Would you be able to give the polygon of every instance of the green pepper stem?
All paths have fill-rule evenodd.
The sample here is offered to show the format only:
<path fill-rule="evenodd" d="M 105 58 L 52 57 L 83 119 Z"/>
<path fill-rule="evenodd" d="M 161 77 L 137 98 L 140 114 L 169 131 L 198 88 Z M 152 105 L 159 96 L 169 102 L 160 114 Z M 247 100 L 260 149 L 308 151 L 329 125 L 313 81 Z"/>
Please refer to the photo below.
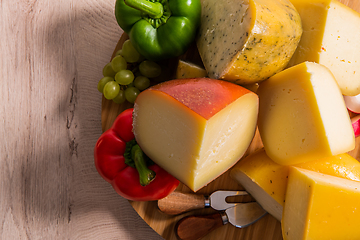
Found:
<path fill-rule="evenodd" d="M 158 18 L 162 17 L 163 13 L 163 5 L 159 2 L 151 2 L 147 0 L 124 0 L 125 4 L 146 14 L 153 18 Z"/>
<path fill-rule="evenodd" d="M 131 149 L 133 156 L 133 157 L 135 164 L 135 166 L 139 174 L 139 179 L 141 186 L 145 186 L 149 184 L 152 180 L 153 181 L 156 175 L 156 173 L 147 167 L 143 152 L 137 144 Z"/>

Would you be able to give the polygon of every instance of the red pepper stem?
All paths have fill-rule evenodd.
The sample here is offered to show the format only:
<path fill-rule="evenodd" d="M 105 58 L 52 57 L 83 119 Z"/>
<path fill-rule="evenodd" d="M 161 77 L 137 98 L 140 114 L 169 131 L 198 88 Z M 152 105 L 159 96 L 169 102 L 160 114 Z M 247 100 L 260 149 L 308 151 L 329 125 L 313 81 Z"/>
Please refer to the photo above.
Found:
<path fill-rule="evenodd" d="M 132 148 L 133 159 L 134 159 L 135 166 L 139 174 L 139 178 L 140 184 L 141 186 L 145 186 L 149 184 L 152 180 L 153 181 L 156 175 L 156 173 L 148 168 L 145 161 L 143 152 L 137 144 Z"/>
<path fill-rule="evenodd" d="M 152 18 L 161 18 L 163 14 L 163 5 L 159 2 L 151 2 L 147 0 L 124 0 L 125 4 L 144 13 L 148 15 Z"/>

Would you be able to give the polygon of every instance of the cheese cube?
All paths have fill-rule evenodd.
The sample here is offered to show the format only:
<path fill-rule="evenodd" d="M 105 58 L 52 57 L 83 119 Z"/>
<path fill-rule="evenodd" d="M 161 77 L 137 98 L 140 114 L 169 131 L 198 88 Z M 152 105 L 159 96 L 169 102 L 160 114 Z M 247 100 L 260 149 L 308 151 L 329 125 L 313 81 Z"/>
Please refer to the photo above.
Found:
<path fill-rule="evenodd" d="M 202 5 L 201 24 L 197 40 L 198 49 L 206 70 L 211 78 L 222 79 L 241 84 L 248 84 L 260 81 L 266 79 L 286 67 L 300 40 L 302 31 L 301 24 L 301 20 L 299 15 L 291 3 L 287 0 L 228 0 L 224 1 L 212 0 L 202 0 Z"/>
<path fill-rule="evenodd" d="M 290 0 L 298 11 L 301 17 L 303 29 L 303 34 L 299 46 L 289 64 L 291 66 L 306 61 L 316 62 L 324 65 L 330 69 L 334 75 L 343 94 L 344 95 L 356 95 L 360 93 L 360 14 L 350 8 L 335 0 Z"/>
<path fill-rule="evenodd" d="M 167 81 L 144 91 L 138 95 L 134 107 L 134 117 L 133 122 L 135 138 L 144 152 L 148 156 L 156 163 L 194 191 L 198 190 L 234 165 L 243 155 L 253 139 L 256 127 L 258 110 L 258 95 L 240 86 L 225 81 L 202 78 L 204 79 L 187 79 Z"/>
<path fill-rule="evenodd" d="M 243 159 L 234 166 L 231 171 L 231 177 L 237 181 L 241 185 L 252 195 L 263 208 L 278 220 L 281 221 L 287 185 L 288 182 L 289 166 L 280 165 L 271 160 L 266 154 L 263 148 L 255 153 Z M 317 172 L 348 179 L 356 181 L 360 181 L 360 163 L 354 158 L 348 154 L 344 153 L 338 155 L 320 159 L 295 165 L 297 167 L 310 170 Z"/>
<path fill-rule="evenodd" d="M 282 223 L 283 240 L 303 240 L 307 239 L 326 240 L 351 240 L 360 239 L 360 226 L 359 222 L 360 216 L 360 182 L 353 181 L 298 168 L 291 167 L 290 170 Z"/>
<path fill-rule="evenodd" d="M 258 91 L 260 101 L 258 126 L 265 150 L 268 156 L 274 161 L 283 165 L 292 165 L 325 157 L 345 153 L 355 148 L 355 138 L 350 119 L 343 98 L 334 78 L 330 71 L 326 67 L 315 63 L 305 62 L 285 70 L 277 74 L 260 84 Z"/>

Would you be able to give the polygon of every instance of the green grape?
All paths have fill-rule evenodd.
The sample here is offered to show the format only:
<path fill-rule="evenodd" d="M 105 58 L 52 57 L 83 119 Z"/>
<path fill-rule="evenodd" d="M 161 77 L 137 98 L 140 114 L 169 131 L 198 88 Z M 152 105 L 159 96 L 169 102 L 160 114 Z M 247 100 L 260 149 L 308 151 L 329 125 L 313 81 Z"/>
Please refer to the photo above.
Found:
<path fill-rule="evenodd" d="M 102 93 L 103 93 L 104 86 L 110 81 L 114 81 L 114 78 L 110 77 L 104 77 L 98 82 L 98 86 L 97 87 L 99 92 Z"/>
<path fill-rule="evenodd" d="M 125 41 L 122 47 L 122 55 L 128 63 L 133 63 L 141 61 L 142 57 L 134 47 L 129 39 Z"/>
<path fill-rule="evenodd" d="M 111 63 L 109 63 L 105 65 L 103 69 L 103 76 L 114 77 L 116 73 L 113 69 L 111 65 Z"/>
<path fill-rule="evenodd" d="M 123 56 L 119 55 L 118 55 L 114 57 L 111 62 L 112 69 L 116 72 L 119 72 L 121 70 L 127 69 L 127 63 Z"/>
<path fill-rule="evenodd" d="M 115 56 L 122 55 L 122 49 L 118 50 L 115 54 Z"/>
<path fill-rule="evenodd" d="M 133 69 L 133 71 L 135 78 L 139 76 L 143 76 L 139 70 L 138 71 L 138 67 L 137 69 Z"/>
<path fill-rule="evenodd" d="M 144 76 L 139 76 L 135 78 L 134 82 L 134 86 L 140 90 L 140 91 L 144 90 L 150 86 L 150 82 L 149 78 L 148 78 Z"/>
<path fill-rule="evenodd" d="M 139 70 L 143 76 L 150 78 L 158 77 L 161 73 L 162 70 L 160 65 L 155 62 L 148 60 L 144 60 L 146 61 L 141 62 L 139 66 Z"/>
<path fill-rule="evenodd" d="M 115 98 L 112 99 L 115 103 L 120 104 L 124 102 L 125 102 L 126 98 L 125 97 L 124 90 L 120 90 L 118 94 Z"/>
<path fill-rule="evenodd" d="M 115 76 L 115 80 L 118 84 L 123 85 L 127 85 L 133 82 L 134 78 L 134 74 L 129 70 L 120 70 Z"/>
<path fill-rule="evenodd" d="M 111 82 L 106 83 L 104 87 L 103 92 L 105 98 L 110 100 L 116 97 L 118 94 L 120 90 L 120 88 L 119 84 L 114 81 L 109 81 Z"/>
<path fill-rule="evenodd" d="M 125 86 L 130 87 L 135 87 L 134 84 L 134 80 L 133 82 Z"/>
<path fill-rule="evenodd" d="M 136 99 L 140 92 L 140 90 L 134 87 L 130 87 L 125 90 L 125 97 L 128 102 L 133 103 L 134 103 Z"/>

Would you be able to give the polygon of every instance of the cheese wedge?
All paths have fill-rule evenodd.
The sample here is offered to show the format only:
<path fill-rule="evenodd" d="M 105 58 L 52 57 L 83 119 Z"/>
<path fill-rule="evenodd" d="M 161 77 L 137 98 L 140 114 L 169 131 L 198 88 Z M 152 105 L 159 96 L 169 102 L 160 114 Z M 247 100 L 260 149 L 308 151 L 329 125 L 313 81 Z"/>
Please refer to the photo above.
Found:
<path fill-rule="evenodd" d="M 263 148 L 261 149 L 238 162 L 232 169 L 230 173 L 232 178 L 236 180 L 241 185 L 252 195 L 263 208 L 278 220 L 281 221 L 284 203 L 285 203 L 285 196 L 288 180 L 289 166 L 280 165 L 271 160 L 266 154 Z M 311 170 L 317 172 L 352 180 L 356 181 L 360 181 L 360 163 L 354 158 L 348 154 L 346 153 L 325 158 L 296 165 L 294 166 L 301 168 Z"/>
<path fill-rule="evenodd" d="M 289 64 L 289 67 L 305 61 L 317 62 L 326 66 L 331 70 L 334 75 L 343 94 L 353 96 L 360 93 L 360 14 L 336 0 L 290 0 L 298 11 L 301 17 L 303 30 L 303 34 L 299 46 Z"/>
<path fill-rule="evenodd" d="M 138 95 L 134 107 L 133 127 L 136 140 L 144 152 L 156 163 L 194 191 L 198 190 L 213 180 L 234 165 L 243 155 L 253 139 L 256 127 L 258 110 L 258 95 L 242 87 L 225 81 L 202 78 L 200 79 L 188 79 L 167 81 L 144 91 Z"/>
<path fill-rule="evenodd" d="M 198 78 L 207 77 L 207 73 L 205 69 L 202 67 L 196 64 L 182 60 L 179 60 L 178 63 L 175 76 L 176 79 L 193 78 Z"/>
<path fill-rule="evenodd" d="M 206 70 L 211 78 L 228 80 L 240 84 L 248 84 L 264 80 L 286 67 L 300 40 L 302 31 L 301 24 L 301 20 L 299 15 L 291 3 L 287 0 L 228 0 L 224 1 L 212 0 L 202 0 L 202 5 L 201 24 L 197 40 L 198 49 Z"/>
<path fill-rule="evenodd" d="M 259 130 L 267 155 L 274 161 L 283 165 L 292 165 L 325 157 L 344 153 L 354 149 L 355 145 L 355 138 L 348 112 L 345 105 L 342 95 L 331 72 L 325 67 L 317 63 L 304 62 L 281 72 L 261 83 L 257 92 L 260 100 L 259 115 Z"/>
<path fill-rule="evenodd" d="M 308 240 L 312 239 L 321 240 L 352 240 L 360 238 L 360 230 L 359 226 L 360 212 L 360 182 L 353 181 L 298 168 L 291 167 L 290 171 L 282 222 L 282 230 L 284 240 Z"/>

